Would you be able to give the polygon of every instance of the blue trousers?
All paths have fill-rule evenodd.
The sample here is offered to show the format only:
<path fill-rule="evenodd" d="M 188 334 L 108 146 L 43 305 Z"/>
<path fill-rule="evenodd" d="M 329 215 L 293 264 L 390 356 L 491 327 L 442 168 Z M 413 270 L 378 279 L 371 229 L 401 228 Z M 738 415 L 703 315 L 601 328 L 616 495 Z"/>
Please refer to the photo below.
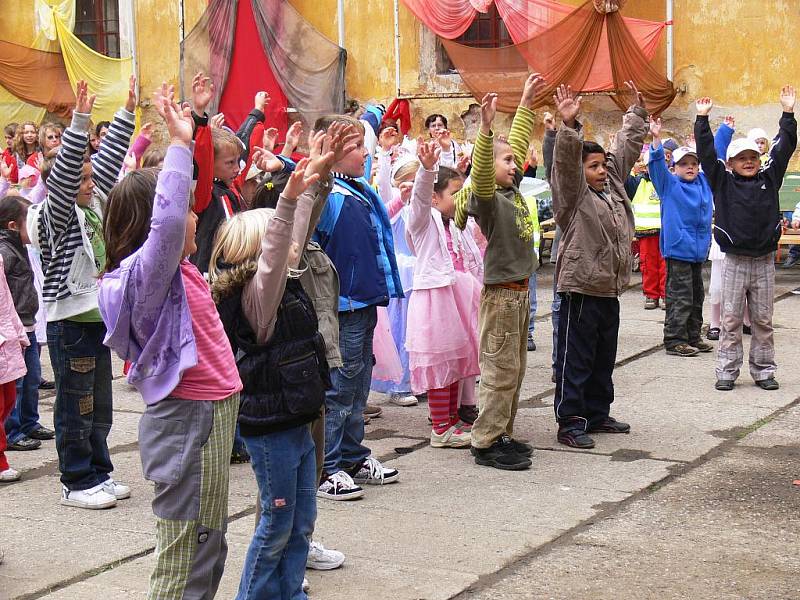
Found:
<path fill-rule="evenodd" d="M 5 429 L 8 443 L 13 444 L 24 438 L 34 431 L 40 429 L 38 408 L 39 398 L 39 387 L 41 379 L 40 347 L 37 341 L 35 333 L 29 332 L 28 337 L 31 344 L 24 350 L 24 358 L 27 369 L 26 375 L 16 381 L 16 403 L 5 423 Z"/>

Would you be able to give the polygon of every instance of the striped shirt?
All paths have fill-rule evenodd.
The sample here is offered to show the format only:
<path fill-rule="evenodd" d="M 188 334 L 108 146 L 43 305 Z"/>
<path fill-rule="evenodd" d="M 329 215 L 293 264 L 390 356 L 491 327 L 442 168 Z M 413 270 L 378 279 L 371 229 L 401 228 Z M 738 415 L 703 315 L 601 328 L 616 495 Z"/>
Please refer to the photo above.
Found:
<path fill-rule="evenodd" d="M 61 146 L 47 181 L 48 194 L 42 208 L 38 226 L 38 240 L 41 251 L 42 267 L 44 275 L 43 298 L 48 311 L 48 321 L 71 317 L 70 311 L 58 311 L 55 319 L 51 318 L 55 303 L 69 298 L 76 292 L 95 291 L 93 307 L 97 308 L 96 295 L 96 283 L 88 284 L 85 290 L 69 289 L 68 280 L 76 252 L 83 247 L 87 233 L 83 231 L 75 208 L 82 177 L 84 154 L 87 147 L 89 115 L 74 112 L 71 126 L 64 131 Z M 92 156 L 92 178 L 95 185 L 95 197 L 93 203 L 104 202 L 116 182 L 134 130 L 135 115 L 123 109 L 117 112 L 97 153 Z M 94 272 L 87 275 L 96 276 L 96 270 L 90 260 L 90 267 Z M 80 278 L 76 276 L 75 281 L 89 281 L 88 277 Z M 98 207 L 97 213 L 102 216 L 102 207 Z M 83 307 L 75 315 L 88 309 Z"/>

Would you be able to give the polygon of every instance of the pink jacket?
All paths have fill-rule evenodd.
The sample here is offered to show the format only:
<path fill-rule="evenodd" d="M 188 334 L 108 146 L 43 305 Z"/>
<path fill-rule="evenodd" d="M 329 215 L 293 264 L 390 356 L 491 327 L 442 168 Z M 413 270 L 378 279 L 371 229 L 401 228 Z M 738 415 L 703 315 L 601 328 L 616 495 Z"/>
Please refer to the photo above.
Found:
<path fill-rule="evenodd" d="M 447 244 L 441 213 L 431 206 L 433 191 L 437 170 L 429 171 L 421 166 L 416 176 L 412 195 L 409 220 L 406 231 L 407 240 L 417 259 L 414 270 L 413 289 L 429 289 L 448 286 L 455 284 L 455 271 Z M 465 269 L 482 282 L 482 262 L 481 253 L 469 230 L 461 231 L 451 222 L 450 232 L 457 252 L 462 254 Z"/>
<path fill-rule="evenodd" d="M 0 256 L 0 385 L 23 377 L 27 371 L 24 360 L 24 353 L 23 349 L 29 345 L 29 340 L 21 321 L 14 308 L 14 302 L 6 280 L 2 256 Z"/>

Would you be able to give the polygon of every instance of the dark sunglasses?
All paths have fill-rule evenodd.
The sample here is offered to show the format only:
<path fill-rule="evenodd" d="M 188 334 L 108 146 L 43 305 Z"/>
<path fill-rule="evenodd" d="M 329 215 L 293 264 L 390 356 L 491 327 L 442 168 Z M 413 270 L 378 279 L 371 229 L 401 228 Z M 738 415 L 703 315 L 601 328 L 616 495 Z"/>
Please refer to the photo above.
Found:
<path fill-rule="evenodd" d="M 61 139 L 62 136 L 59 134 L 50 134 L 46 136 L 46 139 L 51 140 Z"/>

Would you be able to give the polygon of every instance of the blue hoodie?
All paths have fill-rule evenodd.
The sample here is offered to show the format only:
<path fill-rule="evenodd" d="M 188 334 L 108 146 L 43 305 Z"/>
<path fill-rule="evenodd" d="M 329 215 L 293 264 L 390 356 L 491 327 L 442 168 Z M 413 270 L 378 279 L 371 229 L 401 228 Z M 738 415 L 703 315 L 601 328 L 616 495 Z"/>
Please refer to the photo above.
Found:
<path fill-rule="evenodd" d="M 704 174 L 700 173 L 694 181 L 685 181 L 669 171 L 666 165 L 663 145 L 655 149 L 651 148 L 649 162 L 649 175 L 661 200 L 661 223 L 660 249 L 663 257 L 696 263 L 707 259 L 711 241 L 711 228 L 713 207 L 712 200 L 712 191 Z"/>

